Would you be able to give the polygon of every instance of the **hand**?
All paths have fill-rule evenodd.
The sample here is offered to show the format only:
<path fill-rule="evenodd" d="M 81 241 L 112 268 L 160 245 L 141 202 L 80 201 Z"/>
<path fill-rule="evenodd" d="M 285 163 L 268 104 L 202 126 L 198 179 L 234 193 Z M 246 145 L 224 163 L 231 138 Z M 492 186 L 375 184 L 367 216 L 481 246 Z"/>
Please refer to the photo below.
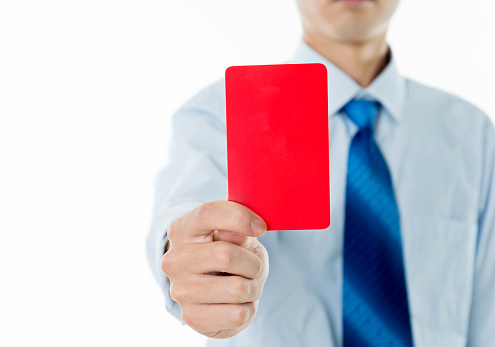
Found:
<path fill-rule="evenodd" d="M 181 305 L 183 321 L 195 331 L 208 337 L 227 338 L 236 335 L 251 323 L 256 313 L 263 287 L 269 272 L 268 256 L 266 248 L 256 239 L 266 232 L 266 223 L 250 209 L 241 204 L 229 201 L 220 200 L 200 205 L 185 215 L 174 220 L 168 228 L 169 249 L 162 258 L 162 269 L 171 282 L 170 296 Z"/>

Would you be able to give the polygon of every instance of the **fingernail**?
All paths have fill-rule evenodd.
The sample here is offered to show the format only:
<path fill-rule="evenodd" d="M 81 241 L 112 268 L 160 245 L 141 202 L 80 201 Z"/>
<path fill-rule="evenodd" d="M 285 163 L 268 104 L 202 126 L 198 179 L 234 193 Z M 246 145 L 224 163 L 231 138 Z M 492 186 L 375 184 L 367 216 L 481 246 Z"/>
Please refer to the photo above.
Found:
<path fill-rule="evenodd" d="M 262 220 L 258 218 L 254 218 L 251 224 L 251 226 L 253 234 L 257 235 L 262 234 L 266 231 L 267 227 L 265 222 Z"/>

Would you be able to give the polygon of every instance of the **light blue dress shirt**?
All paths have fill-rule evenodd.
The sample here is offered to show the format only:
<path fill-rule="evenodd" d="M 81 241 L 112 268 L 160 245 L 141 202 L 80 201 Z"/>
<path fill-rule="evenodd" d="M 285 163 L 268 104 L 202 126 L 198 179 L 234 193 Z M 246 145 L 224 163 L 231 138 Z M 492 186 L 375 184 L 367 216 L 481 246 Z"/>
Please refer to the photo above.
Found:
<path fill-rule="evenodd" d="M 495 131 L 488 117 L 476 107 L 455 96 L 400 76 L 393 57 L 379 76 L 366 88 L 361 87 L 345 73 L 301 40 L 289 63 L 323 62 L 328 69 L 329 133 L 331 204 L 331 226 L 324 230 L 280 231 L 268 232 L 259 239 L 269 252 L 270 270 L 256 316 L 251 325 L 236 336 L 223 340 L 208 339 L 208 346 L 256 346 L 279 347 L 302 346 L 341 346 L 342 339 L 343 234 L 347 159 L 350 142 L 358 128 L 339 110 L 352 98 L 370 98 L 378 100 L 383 106 L 375 125 L 375 138 L 389 166 L 401 219 L 401 228 L 412 329 L 415 346 L 495 346 Z M 166 240 L 166 230 L 171 221 L 204 202 L 226 199 L 227 195 L 226 127 L 224 81 L 220 80 L 198 93 L 173 115 L 169 163 L 157 176 L 155 182 L 156 191 L 153 220 L 147 239 L 148 258 L 155 276 L 164 292 L 167 310 L 181 321 L 181 308 L 169 295 L 169 282 L 161 270 L 160 262 Z"/>

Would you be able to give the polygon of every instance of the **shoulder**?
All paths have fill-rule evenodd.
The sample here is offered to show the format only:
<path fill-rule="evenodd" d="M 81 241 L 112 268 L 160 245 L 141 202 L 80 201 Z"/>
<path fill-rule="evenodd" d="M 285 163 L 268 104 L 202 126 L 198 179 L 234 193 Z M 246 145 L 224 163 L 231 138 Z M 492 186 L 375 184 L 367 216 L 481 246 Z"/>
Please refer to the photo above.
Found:
<path fill-rule="evenodd" d="M 222 78 L 205 87 L 196 93 L 178 109 L 174 116 L 175 117 L 181 117 L 185 115 L 201 116 L 208 117 L 215 121 L 225 124 L 225 80 Z"/>
<path fill-rule="evenodd" d="M 406 78 L 408 108 L 412 109 L 416 111 L 419 109 L 423 110 L 424 115 L 430 121 L 448 122 L 453 125 L 466 126 L 469 128 L 480 128 L 493 127 L 490 119 L 486 113 L 477 106 L 455 94 L 427 85 L 411 79 Z"/>

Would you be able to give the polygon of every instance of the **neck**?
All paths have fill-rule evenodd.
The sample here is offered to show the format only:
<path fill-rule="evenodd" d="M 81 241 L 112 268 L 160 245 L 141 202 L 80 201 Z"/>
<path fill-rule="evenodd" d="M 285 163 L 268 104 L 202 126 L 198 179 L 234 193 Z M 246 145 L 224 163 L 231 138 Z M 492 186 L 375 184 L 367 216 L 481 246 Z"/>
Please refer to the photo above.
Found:
<path fill-rule="evenodd" d="M 334 40 L 313 36 L 308 33 L 304 33 L 303 37 L 306 43 L 327 59 L 344 71 L 362 87 L 368 86 L 381 72 L 386 66 L 388 62 L 388 46 L 385 39 L 385 35 L 364 42 L 352 43 Z"/>

